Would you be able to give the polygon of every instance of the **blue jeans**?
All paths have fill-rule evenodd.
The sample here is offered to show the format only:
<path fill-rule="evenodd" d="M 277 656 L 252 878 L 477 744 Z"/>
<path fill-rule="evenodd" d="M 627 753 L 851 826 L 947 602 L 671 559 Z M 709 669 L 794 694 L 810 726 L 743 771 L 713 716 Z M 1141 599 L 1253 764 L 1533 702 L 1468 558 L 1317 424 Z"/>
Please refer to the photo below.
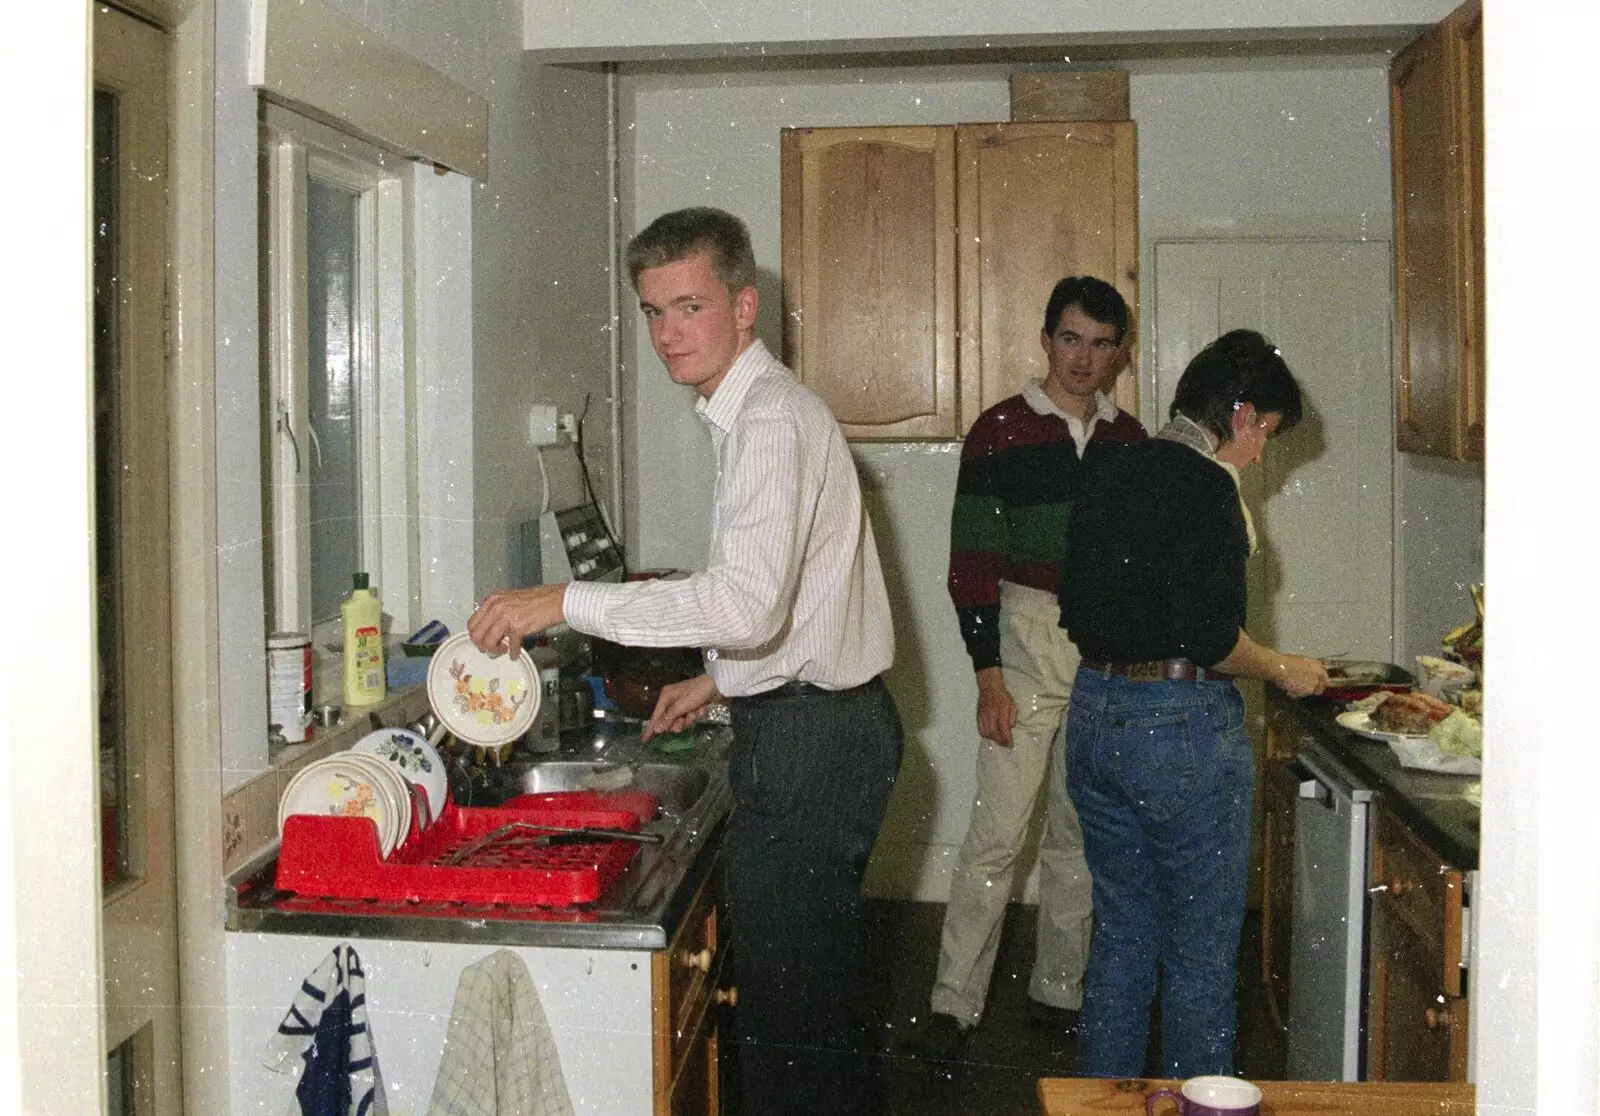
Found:
<path fill-rule="evenodd" d="M 1252 748 L 1244 730 L 1242 699 L 1231 681 L 1134 681 L 1084 668 L 1077 676 L 1067 719 L 1067 782 L 1082 825 L 1093 886 L 1095 925 L 1086 975 L 1077 1071 L 1084 1076 L 1139 1077 L 1143 1073 L 1152 1000 L 1161 971 L 1161 1076 L 1174 1078 L 1233 1073 L 1236 955 L 1244 907 L 1254 769 Z"/>

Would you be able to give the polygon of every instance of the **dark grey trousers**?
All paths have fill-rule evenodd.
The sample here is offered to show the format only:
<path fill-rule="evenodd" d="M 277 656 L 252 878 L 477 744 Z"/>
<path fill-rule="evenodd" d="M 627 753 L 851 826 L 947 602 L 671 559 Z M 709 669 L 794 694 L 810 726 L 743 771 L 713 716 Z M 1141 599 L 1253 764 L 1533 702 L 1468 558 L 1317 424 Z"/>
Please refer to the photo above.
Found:
<path fill-rule="evenodd" d="M 738 984 L 737 1028 L 740 1111 L 746 1116 L 867 1112 L 876 1109 L 875 1054 L 863 1049 L 860 1015 L 859 910 L 862 875 L 884 817 L 903 750 L 903 732 L 898 712 L 881 678 L 848 691 L 788 697 L 758 697 L 731 701 L 734 742 L 729 761 L 734 806 L 724 850 L 734 974 Z"/>

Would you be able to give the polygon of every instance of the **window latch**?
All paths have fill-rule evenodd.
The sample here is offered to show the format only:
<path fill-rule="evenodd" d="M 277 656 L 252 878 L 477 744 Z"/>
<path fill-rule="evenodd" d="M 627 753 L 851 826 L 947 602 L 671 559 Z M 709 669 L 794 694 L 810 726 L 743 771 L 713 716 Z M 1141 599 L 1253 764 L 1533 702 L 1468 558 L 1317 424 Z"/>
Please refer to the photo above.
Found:
<path fill-rule="evenodd" d="M 293 452 L 294 472 L 298 475 L 301 470 L 301 458 L 297 440 L 293 432 L 286 407 L 280 404 L 277 425 L 279 431 L 287 435 L 290 441 Z"/>

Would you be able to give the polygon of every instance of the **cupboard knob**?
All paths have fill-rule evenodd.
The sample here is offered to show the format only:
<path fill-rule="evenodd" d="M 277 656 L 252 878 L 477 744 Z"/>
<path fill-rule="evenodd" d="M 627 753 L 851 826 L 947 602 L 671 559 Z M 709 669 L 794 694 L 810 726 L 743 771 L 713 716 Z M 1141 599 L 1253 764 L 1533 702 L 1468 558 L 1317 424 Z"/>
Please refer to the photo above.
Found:
<path fill-rule="evenodd" d="M 738 990 L 736 986 L 725 989 L 719 988 L 713 991 L 713 1001 L 731 1007 L 737 1007 L 738 999 Z"/>
<path fill-rule="evenodd" d="M 1449 1027 L 1452 1022 L 1451 1012 L 1446 1008 L 1427 1008 L 1424 1014 L 1425 1026 L 1431 1031 Z"/>
<path fill-rule="evenodd" d="M 686 950 L 679 952 L 679 963 L 684 967 L 696 969 L 709 973 L 712 964 L 713 952 L 709 947 L 697 952 Z"/>

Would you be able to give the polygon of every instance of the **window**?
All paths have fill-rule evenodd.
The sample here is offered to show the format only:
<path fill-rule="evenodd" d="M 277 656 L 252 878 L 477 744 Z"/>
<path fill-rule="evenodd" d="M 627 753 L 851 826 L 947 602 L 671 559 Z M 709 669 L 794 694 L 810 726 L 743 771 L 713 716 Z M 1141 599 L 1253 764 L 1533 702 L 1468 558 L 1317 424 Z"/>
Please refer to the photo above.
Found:
<path fill-rule="evenodd" d="M 267 598 L 269 630 L 309 632 L 319 650 L 335 638 L 339 606 L 358 570 L 367 572 L 398 627 L 410 623 L 415 530 L 406 283 L 407 162 L 273 104 L 264 115 L 262 154 L 266 196 L 263 336 L 266 340 L 263 443 L 266 448 Z"/>

